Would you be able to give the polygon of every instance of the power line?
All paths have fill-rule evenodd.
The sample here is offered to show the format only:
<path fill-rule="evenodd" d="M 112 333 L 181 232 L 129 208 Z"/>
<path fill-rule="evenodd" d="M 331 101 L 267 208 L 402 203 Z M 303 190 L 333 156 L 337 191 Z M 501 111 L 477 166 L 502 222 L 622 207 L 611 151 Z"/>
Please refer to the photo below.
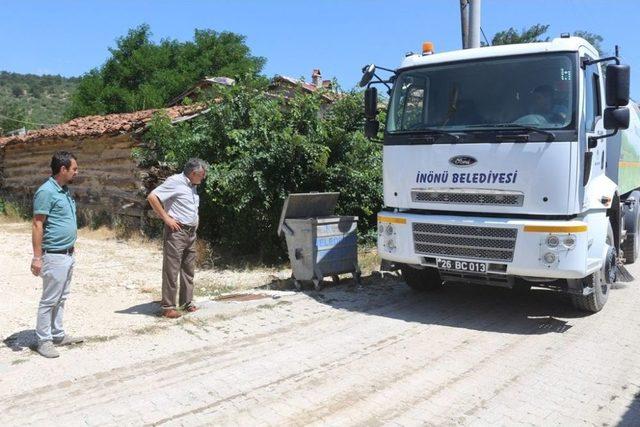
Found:
<path fill-rule="evenodd" d="M 490 46 L 491 45 L 488 40 L 481 26 L 480 29 L 480 30 L 485 40 L 485 44 L 486 42 L 487 46 Z"/>
<path fill-rule="evenodd" d="M 15 122 L 40 126 L 55 126 L 58 124 L 44 123 L 40 123 L 32 122 L 24 120 L 17 119 L 7 116 L 0 114 L 0 118 L 13 121 Z"/>

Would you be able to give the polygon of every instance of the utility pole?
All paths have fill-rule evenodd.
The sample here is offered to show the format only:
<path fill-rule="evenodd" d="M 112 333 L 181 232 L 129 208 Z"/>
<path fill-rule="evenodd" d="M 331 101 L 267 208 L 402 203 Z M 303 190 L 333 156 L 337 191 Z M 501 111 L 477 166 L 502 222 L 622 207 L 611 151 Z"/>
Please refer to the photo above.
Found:
<path fill-rule="evenodd" d="M 470 9 L 469 14 L 469 31 L 468 48 L 476 48 L 480 47 L 480 38 L 481 16 L 481 0 L 468 0 Z"/>
<path fill-rule="evenodd" d="M 461 24 L 462 46 L 463 49 L 467 49 L 469 44 L 469 11 L 470 7 L 469 4 L 469 0 L 460 0 L 460 8 Z"/>

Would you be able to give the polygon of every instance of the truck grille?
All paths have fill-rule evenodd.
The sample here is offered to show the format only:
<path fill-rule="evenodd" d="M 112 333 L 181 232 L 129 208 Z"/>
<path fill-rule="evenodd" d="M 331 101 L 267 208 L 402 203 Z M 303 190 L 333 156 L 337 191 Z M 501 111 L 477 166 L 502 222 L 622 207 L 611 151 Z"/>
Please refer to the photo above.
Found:
<path fill-rule="evenodd" d="M 413 223 L 414 248 L 416 253 L 433 256 L 456 257 L 494 261 L 512 261 L 518 230 L 510 228 L 499 228 L 437 224 Z"/>
<path fill-rule="evenodd" d="M 489 205 L 498 206 L 523 206 L 524 195 L 520 193 L 508 192 L 488 192 L 480 190 L 475 190 L 467 192 L 453 191 L 443 191 L 415 190 L 411 192 L 413 202 L 436 203 L 463 204 Z"/>

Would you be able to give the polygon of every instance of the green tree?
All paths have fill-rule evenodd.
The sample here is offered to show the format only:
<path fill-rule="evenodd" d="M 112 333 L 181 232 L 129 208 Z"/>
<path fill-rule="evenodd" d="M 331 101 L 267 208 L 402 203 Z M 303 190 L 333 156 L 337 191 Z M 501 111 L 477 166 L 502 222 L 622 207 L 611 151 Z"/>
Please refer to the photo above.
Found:
<path fill-rule="evenodd" d="M 152 41 L 150 27 L 145 24 L 130 30 L 126 36 L 117 39 L 115 48 L 108 49 L 111 55 L 104 65 L 89 72 L 82 77 L 78 87 L 72 98 L 72 103 L 66 113 L 67 119 L 86 115 L 125 112 L 162 107 L 170 100 L 205 76 L 226 76 L 241 80 L 257 76 L 265 62 L 264 58 L 252 56 L 245 42 L 245 37 L 231 32 L 218 32 L 211 30 L 195 30 L 193 41 L 180 42 L 176 40 L 164 39 L 157 43 Z"/>
<path fill-rule="evenodd" d="M 603 37 L 597 34 L 592 33 L 587 31 L 579 30 L 573 33 L 574 36 L 580 37 L 586 40 L 596 48 L 601 56 L 604 52 L 602 48 Z"/>
<path fill-rule="evenodd" d="M 27 112 L 23 105 L 16 102 L 10 102 L 0 106 L 0 136 L 7 132 L 21 128 L 26 126 L 25 122 L 28 118 Z"/>
<path fill-rule="evenodd" d="M 519 32 L 512 27 L 507 30 L 501 31 L 495 34 L 490 45 L 500 45 L 524 43 L 542 42 L 549 41 L 549 37 L 542 38 L 547 32 L 550 25 L 536 24 L 528 28 L 524 28 Z M 603 52 L 602 47 L 603 37 L 597 34 L 588 31 L 578 30 L 573 33 L 574 36 L 583 38 L 593 45 L 601 55 Z"/>
<path fill-rule="evenodd" d="M 362 132 L 363 121 L 362 94 L 353 92 L 340 97 L 322 118 L 320 113 L 321 99 L 319 94 L 300 94 L 289 100 L 268 95 L 252 86 L 239 85 L 222 91 L 211 104 L 208 112 L 191 121 L 172 127 L 166 117 L 156 116 L 146 136 L 147 151 L 142 157 L 156 161 L 168 161 L 179 167 L 190 157 L 197 156 L 209 161 L 212 165 L 201 195 L 201 236 L 239 253 L 257 253 L 265 260 L 272 260 L 284 255 L 283 241 L 275 234 L 281 209 L 287 195 L 293 192 L 340 191 L 338 213 L 359 215 L 361 235 L 375 227 L 377 209 L 382 205 L 381 164 L 381 149 L 379 145 L 366 139 Z"/>
<path fill-rule="evenodd" d="M 491 43 L 493 45 L 502 45 L 523 43 L 527 43 L 549 41 L 549 37 L 541 38 L 547 31 L 550 25 L 536 24 L 531 27 L 523 29 L 519 32 L 512 27 L 507 30 L 501 31 L 495 34 Z"/>

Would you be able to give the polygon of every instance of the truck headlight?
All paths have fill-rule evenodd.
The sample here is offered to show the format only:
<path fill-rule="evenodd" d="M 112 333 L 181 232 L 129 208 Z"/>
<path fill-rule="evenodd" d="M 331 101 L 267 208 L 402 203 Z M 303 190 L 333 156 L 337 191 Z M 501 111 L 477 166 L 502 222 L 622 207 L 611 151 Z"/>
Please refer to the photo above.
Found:
<path fill-rule="evenodd" d="M 556 256 L 555 254 L 551 252 L 546 252 L 548 253 L 545 253 L 543 258 L 546 264 L 553 264 L 556 260 Z"/>
<path fill-rule="evenodd" d="M 392 225 L 390 223 L 386 228 L 386 234 L 390 236 L 391 235 L 394 233 L 394 229 Z"/>
<path fill-rule="evenodd" d="M 387 246 L 389 250 L 393 251 L 396 247 L 396 245 L 393 238 L 392 238 L 388 240 L 386 246 Z"/>
<path fill-rule="evenodd" d="M 381 236 L 384 232 L 384 230 L 385 228 L 383 224 L 379 224 L 378 227 L 378 232 Z"/>
<path fill-rule="evenodd" d="M 564 246 L 568 249 L 572 249 L 575 247 L 576 243 L 576 237 L 573 235 L 567 235 L 569 236 L 565 236 L 562 242 Z"/>
<path fill-rule="evenodd" d="M 558 236 L 553 235 L 549 235 L 546 239 L 545 244 L 550 248 L 554 248 L 558 247 L 560 243 L 560 238 L 559 240 Z"/>

